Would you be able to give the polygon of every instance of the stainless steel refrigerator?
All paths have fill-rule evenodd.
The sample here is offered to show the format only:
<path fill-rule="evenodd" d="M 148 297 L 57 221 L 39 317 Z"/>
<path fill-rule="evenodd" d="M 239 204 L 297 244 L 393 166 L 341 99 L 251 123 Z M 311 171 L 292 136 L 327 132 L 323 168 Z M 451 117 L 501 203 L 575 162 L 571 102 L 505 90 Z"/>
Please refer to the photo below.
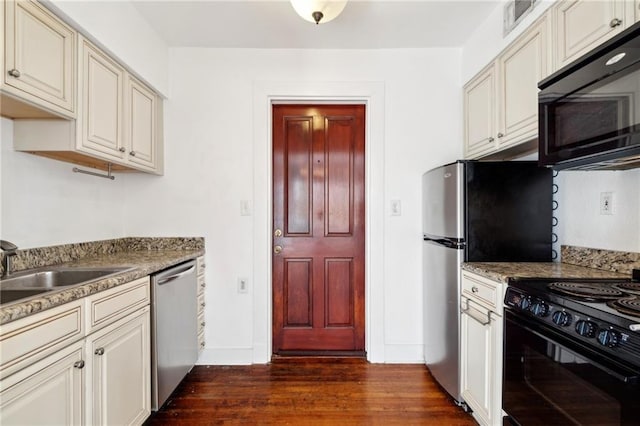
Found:
<path fill-rule="evenodd" d="M 519 261 L 550 261 L 552 238 L 552 170 L 538 167 L 536 162 L 498 162 L 458 161 L 426 172 L 423 176 L 423 240 L 424 348 L 425 362 L 434 377 L 455 400 L 462 404 L 460 384 L 460 292 L 461 285 L 460 266 L 462 262 Z"/>

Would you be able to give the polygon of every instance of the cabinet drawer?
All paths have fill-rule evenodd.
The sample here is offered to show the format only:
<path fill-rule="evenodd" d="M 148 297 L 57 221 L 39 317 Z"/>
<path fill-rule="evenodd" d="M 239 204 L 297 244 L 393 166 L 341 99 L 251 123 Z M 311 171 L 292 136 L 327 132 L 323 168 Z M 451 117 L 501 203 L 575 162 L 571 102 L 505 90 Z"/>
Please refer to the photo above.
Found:
<path fill-rule="evenodd" d="M 200 295 L 199 295 L 197 299 L 197 309 L 198 315 L 200 315 L 204 312 L 205 306 L 205 301 L 204 294 Z"/>
<path fill-rule="evenodd" d="M 198 345 L 199 351 L 201 351 L 205 348 L 205 344 L 204 331 L 203 331 L 199 334 L 198 335 Z"/>
<path fill-rule="evenodd" d="M 198 329 L 198 334 L 200 334 L 204 332 L 205 324 L 205 318 L 203 310 L 202 312 L 200 312 L 197 319 Z"/>
<path fill-rule="evenodd" d="M 200 296 L 204 294 L 205 286 L 206 288 L 205 277 L 203 276 L 198 276 L 197 283 L 197 292 L 198 296 Z"/>
<path fill-rule="evenodd" d="M 85 334 L 83 324 L 82 312 L 83 300 L 78 300 L 10 323 L 0 327 L 0 378 L 3 378 L 17 371 L 82 338 Z"/>
<path fill-rule="evenodd" d="M 86 298 L 87 322 L 87 333 L 97 330 L 109 324 L 150 303 L 150 292 L 149 277 L 144 277 L 127 284 L 108 290 Z"/>
<path fill-rule="evenodd" d="M 499 283 L 476 275 L 463 272 L 462 277 L 462 294 L 470 299 L 478 302 L 488 307 L 499 311 L 502 307 L 502 303 L 501 299 L 502 295 L 500 290 L 503 286 Z"/>
<path fill-rule="evenodd" d="M 203 275 L 205 267 L 206 267 L 204 259 L 204 256 L 201 256 L 196 259 L 197 271 L 197 275 Z"/>

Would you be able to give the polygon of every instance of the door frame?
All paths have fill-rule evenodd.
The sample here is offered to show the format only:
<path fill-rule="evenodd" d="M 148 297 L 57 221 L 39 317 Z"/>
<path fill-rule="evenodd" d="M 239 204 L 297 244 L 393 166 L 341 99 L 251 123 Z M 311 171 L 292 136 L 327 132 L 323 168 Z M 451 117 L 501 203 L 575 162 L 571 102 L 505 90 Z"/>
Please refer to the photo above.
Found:
<path fill-rule="evenodd" d="M 271 235 L 273 207 L 272 192 L 272 105 L 279 103 L 314 104 L 366 104 L 365 127 L 365 308 L 365 348 L 369 362 L 384 362 L 384 172 L 384 82 L 313 82 L 254 82 L 253 93 L 253 122 L 254 126 L 253 145 L 254 174 L 253 181 L 253 303 L 252 363 L 269 363 L 272 356 L 272 242 Z"/>

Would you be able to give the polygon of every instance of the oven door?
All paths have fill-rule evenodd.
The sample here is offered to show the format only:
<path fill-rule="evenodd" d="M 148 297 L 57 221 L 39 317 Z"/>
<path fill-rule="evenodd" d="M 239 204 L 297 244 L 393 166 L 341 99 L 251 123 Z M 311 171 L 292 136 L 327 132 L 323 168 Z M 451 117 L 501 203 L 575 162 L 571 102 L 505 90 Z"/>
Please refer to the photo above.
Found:
<path fill-rule="evenodd" d="M 578 343 L 559 335 L 552 329 L 509 310 L 505 310 L 503 390 L 503 408 L 512 423 L 524 426 L 535 425 L 638 425 L 640 420 L 640 392 L 637 383 L 638 372 L 592 354 Z"/>

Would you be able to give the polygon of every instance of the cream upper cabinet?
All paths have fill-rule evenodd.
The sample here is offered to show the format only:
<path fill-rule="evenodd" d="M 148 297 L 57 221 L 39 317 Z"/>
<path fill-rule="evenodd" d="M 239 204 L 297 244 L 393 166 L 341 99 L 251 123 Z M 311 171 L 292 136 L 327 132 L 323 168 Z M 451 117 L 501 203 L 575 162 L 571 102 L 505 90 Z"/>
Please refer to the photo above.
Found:
<path fill-rule="evenodd" d="M 2 83 L 3 99 L 3 115 L 13 118 L 31 117 L 29 103 L 63 116 L 71 118 L 75 117 L 75 75 L 76 43 L 77 33 L 71 28 L 38 3 L 30 0 L 8 0 L 3 2 L 4 12 L 5 57 Z M 28 103 L 24 106 L 20 106 L 13 98 L 18 98 Z"/>
<path fill-rule="evenodd" d="M 465 158 L 477 158 L 489 155 L 493 155 L 502 150 L 520 145 L 536 138 L 538 129 L 538 94 L 537 83 L 550 73 L 549 24 L 548 16 L 543 16 L 515 41 L 493 62 L 472 79 L 464 88 L 464 130 Z"/>
<path fill-rule="evenodd" d="M 461 325 L 461 378 L 462 398 L 473 411 L 472 415 L 481 426 L 497 426 L 502 425 L 502 350 L 503 328 L 502 313 L 503 309 L 502 300 L 503 285 L 480 276 L 462 270 Z"/>
<path fill-rule="evenodd" d="M 81 125 L 80 134 L 77 141 L 79 151 L 95 152 L 102 156 L 112 157 L 116 160 L 121 160 L 125 158 L 124 133 L 123 123 L 124 117 L 124 100 L 125 70 L 114 61 L 85 39 L 81 39 L 79 85 L 81 89 L 81 94 L 79 100 L 79 107 L 82 116 L 80 121 Z"/>
<path fill-rule="evenodd" d="M 83 348 L 82 342 L 77 342 L 8 377 L 0 382 L 0 422 L 3 426 L 47 424 L 54 425 L 78 425 L 84 423 L 82 418 L 84 407 L 82 390 L 84 373 Z"/>
<path fill-rule="evenodd" d="M 464 87 L 464 105 L 465 125 L 464 130 L 465 152 L 465 157 L 476 157 L 491 151 L 495 148 L 496 122 L 496 101 L 495 97 L 496 89 L 496 73 L 495 64 L 492 63 L 482 71 Z"/>
<path fill-rule="evenodd" d="M 130 162 L 134 163 L 141 167 L 145 167 L 153 170 L 156 166 L 157 152 L 156 154 L 157 140 L 157 114 L 158 108 L 157 104 L 158 100 L 156 94 L 131 75 L 129 75 L 126 84 L 125 113 L 126 117 L 125 144 L 129 149 L 127 154 Z"/>
<path fill-rule="evenodd" d="M 549 19 L 544 15 L 500 55 L 497 61 L 499 78 L 498 91 L 498 131 L 497 138 L 498 150 L 511 146 L 536 138 L 538 131 L 538 82 L 550 73 Z"/>
<path fill-rule="evenodd" d="M 150 414 L 151 392 L 150 362 L 151 358 L 150 347 L 150 323 L 149 306 L 89 336 L 86 345 L 86 357 L 92 361 L 87 364 L 87 378 L 91 385 L 87 387 L 87 413 L 86 424 L 99 425 L 123 425 L 142 424 Z"/>
<path fill-rule="evenodd" d="M 555 52 L 554 69 L 559 69 L 576 59 L 633 24 L 636 14 L 634 14 L 634 2 L 630 0 L 610 0 L 606 1 L 586 0 L 563 0 L 554 5 L 551 11 L 553 18 L 553 29 L 555 44 Z"/>
<path fill-rule="evenodd" d="M 636 0 L 634 9 L 635 11 L 635 22 L 640 22 L 640 0 Z"/>

